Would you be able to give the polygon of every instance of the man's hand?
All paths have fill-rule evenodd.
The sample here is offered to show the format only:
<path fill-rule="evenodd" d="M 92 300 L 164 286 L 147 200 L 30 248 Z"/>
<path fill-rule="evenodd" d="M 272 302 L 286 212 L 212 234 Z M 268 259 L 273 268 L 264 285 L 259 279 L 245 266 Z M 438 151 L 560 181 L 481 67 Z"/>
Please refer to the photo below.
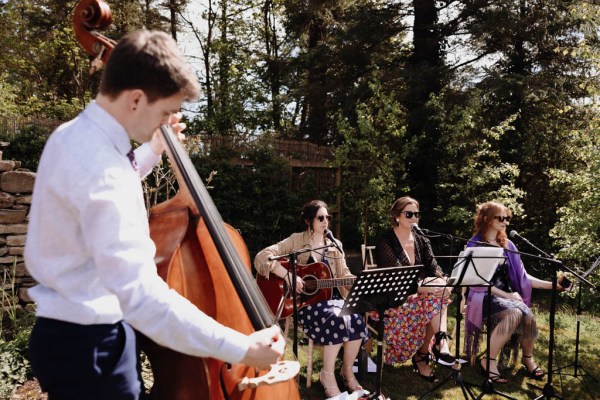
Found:
<path fill-rule="evenodd" d="M 182 143 L 185 139 L 185 135 L 181 132 L 186 128 L 186 124 L 180 121 L 183 113 L 179 112 L 171 115 L 168 123 L 171 127 L 176 135 L 178 140 Z M 151 148 L 155 154 L 159 155 L 163 153 L 166 147 L 163 141 L 162 133 L 157 129 L 149 143 Z"/>
<path fill-rule="evenodd" d="M 250 347 L 241 362 L 246 365 L 256 367 L 260 369 L 269 369 L 271 365 L 277 363 L 284 353 L 285 347 L 285 341 L 278 326 L 274 326 L 255 332 L 250 335 L 251 343 Z"/>

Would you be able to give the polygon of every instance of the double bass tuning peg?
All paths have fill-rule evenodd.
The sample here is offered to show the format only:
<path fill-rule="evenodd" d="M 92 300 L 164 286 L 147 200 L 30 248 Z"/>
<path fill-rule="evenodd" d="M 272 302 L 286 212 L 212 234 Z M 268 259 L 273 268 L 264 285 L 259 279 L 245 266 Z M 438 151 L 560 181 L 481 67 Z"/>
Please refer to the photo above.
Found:
<path fill-rule="evenodd" d="M 102 49 L 99 51 L 97 56 L 92 60 L 90 65 L 89 74 L 91 75 L 95 74 L 95 72 L 103 68 L 104 64 L 103 57 L 104 53 L 105 55 L 106 47 L 102 45 Z"/>

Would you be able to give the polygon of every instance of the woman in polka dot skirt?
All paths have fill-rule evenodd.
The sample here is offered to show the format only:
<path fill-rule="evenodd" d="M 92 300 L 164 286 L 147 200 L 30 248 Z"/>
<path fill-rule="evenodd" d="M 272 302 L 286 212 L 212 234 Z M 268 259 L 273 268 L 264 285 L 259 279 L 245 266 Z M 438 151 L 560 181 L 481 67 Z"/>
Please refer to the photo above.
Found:
<path fill-rule="evenodd" d="M 362 344 L 368 337 L 368 332 L 361 314 L 338 316 L 350 287 L 340 287 L 335 289 L 332 299 L 301 308 L 298 313 L 299 321 L 305 332 L 316 344 L 323 345 L 323 368 L 319 374 L 320 381 L 328 398 L 341 394 L 334 373 L 337 356 L 341 348 L 344 348 L 341 374 L 348 390 L 352 392 L 363 390 L 353 373 L 352 367 Z M 258 253 L 255 259 L 255 267 L 258 273 L 268 278 L 270 274 L 286 279 L 291 288 L 291 273 L 277 261 L 269 261 L 269 257 L 291 253 L 301 249 L 317 249 L 332 243 L 325 235 L 331 218 L 326 202 L 314 200 L 304 205 L 301 218 L 306 227 L 306 231 L 295 233 L 278 243 L 268 247 Z M 353 277 L 340 250 L 343 245 L 337 240 L 337 246 L 298 254 L 297 260 L 299 264 L 310 264 L 317 261 L 329 266 L 334 278 L 342 278 Z M 297 293 L 302 293 L 304 282 L 300 276 L 296 278 Z"/>

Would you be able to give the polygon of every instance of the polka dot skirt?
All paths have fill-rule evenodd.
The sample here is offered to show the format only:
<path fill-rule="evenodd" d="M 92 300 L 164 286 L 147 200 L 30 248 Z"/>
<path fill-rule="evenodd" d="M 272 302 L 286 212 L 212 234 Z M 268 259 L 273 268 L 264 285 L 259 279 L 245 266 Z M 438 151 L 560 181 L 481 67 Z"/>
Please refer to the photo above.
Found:
<path fill-rule="evenodd" d="M 298 313 L 298 321 L 303 327 L 305 334 L 311 338 L 317 345 L 332 345 L 354 340 L 361 339 L 366 340 L 368 336 L 366 325 L 361 314 L 357 314 L 338 316 L 345 301 L 341 299 L 333 299 L 321 302 L 300 309 Z"/>

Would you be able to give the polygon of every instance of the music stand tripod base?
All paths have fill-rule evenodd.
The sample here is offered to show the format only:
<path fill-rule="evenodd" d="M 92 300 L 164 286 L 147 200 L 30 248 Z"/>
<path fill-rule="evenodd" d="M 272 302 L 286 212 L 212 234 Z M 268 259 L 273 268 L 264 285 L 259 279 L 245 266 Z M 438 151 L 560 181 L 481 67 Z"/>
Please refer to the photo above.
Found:
<path fill-rule="evenodd" d="M 491 284 L 489 280 L 492 276 L 503 253 L 503 249 L 484 247 L 471 247 L 459 255 L 459 259 L 454 268 L 460 270 L 460 274 L 457 277 L 456 286 L 461 287 L 487 287 L 487 300 L 485 306 L 489 311 L 491 298 Z M 491 320 L 487 318 L 486 326 L 488 330 L 486 344 L 486 369 L 488 375 L 481 385 L 481 394 L 475 399 L 479 400 L 486 395 L 498 395 L 508 399 L 515 400 L 512 397 L 495 389 L 493 381 L 489 378 L 490 340 L 492 335 Z M 455 382 L 460 385 L 466 399 L 468 394 L 473 398 L 475 398 L 467 386 L 477 386 L 463 381 L 460 375 L 460 365 L 450 376 L 445 379 L 447 381 L 450 377 L 454 378 Z M 459 307 L 457 307 L 456 323 L 457 325 L 456 353 L 455 360 L 459 361 L 460 323 L 462 316 Z M 462 299 L 462 291 L 459 292 L 461 296 L 457 299 Z M 457 304 L 461 304 L 459 300 Z"/>
<path fill-rule="evenodd" d="M 425 399 L 435 392 L 438 389 L 450 381 L 454 381 L 456 385 L 460 387 L 465 399 L 471 398 L 475 400 L 475 396 L 469 387 L 475 387 L 478 385 L 464 381 L 461 373 L 460 346 L 460 328 L 462 317 L 460 310 L 460 307 L 457 307 L 456 320 L 455 357 L 455 363 L 451 366 L 452 372 L 443 379 L 436 383 L 436 385 L 418 398 L 421 399 Z M 459 287 L 457 290 L 457 304 L 461 304 L 462 292 Z"/>
<path fill-rule="evenodd" d="M 384 314 L 387 309 L 399 307 L 403 304 L 409 296 L 417 292 L 418 286 L 418 280 L 423 265 L 415 265 L 403 267 L 379 268 L 362 271 L 354 283 L 339 315 L 362 314 L 372 311 L 378 311 L 379 315 L 377 326 L 377 363 L 376 391 L 368 398 L 374 400 L 387 399 L 381 393 L 383 358 L 384 320 Z"/>

